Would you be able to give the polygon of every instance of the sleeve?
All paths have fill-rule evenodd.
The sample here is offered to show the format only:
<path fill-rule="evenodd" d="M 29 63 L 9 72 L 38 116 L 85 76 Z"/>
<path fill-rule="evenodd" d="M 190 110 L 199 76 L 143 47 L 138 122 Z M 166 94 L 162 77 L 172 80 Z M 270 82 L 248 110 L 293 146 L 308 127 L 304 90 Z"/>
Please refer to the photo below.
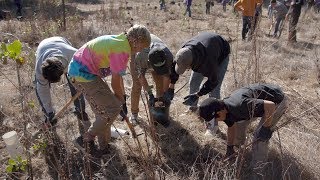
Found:
<path fill-rule="evenodd" d="M 262 99 L 251 98 L 247 98 L 242 104 L 243 106 L 247 106 L 246 108 L 248 109 L 249 117 L 262 117 L 264 114 L 264 100 Z"/>
<path fill-rule="evenodd" d="M 52 112 L 54 112 L 54 110 L 52 106 L 52 102 L 51 98 L 50 87 L 49 82 L 46 80 L 41 80 L 41 79 L 36 77 L 36 92 L 38 100 L 39 100 L 39 104 L 41 105 L 42 109 L 46 115 L 47 115 Z"/>
<path fill-rule="evenodd" d="M 140 76 L 145 74 L 148 68 L 148 54 L 149 50 L 144 49 L 144 50 L 136 54 L 134 61 L 135 65 L 135 70 L 137 73 L 139 77 L 140 77 Z"/>

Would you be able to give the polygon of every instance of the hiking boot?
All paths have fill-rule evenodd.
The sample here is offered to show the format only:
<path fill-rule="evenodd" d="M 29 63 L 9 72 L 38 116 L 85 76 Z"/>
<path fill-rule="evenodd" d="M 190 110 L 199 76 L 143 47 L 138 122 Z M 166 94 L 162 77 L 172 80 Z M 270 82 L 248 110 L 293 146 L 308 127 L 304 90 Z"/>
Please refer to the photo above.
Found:
<path fill-rule="evenodd" d="M 216 135 L 217 132 L 219 128 L 218 125 L 215 124 L 215 119 L 210 120 L 212 121 L 205 122 L 206 126 L 206 129 L 205 136 L 212 136 Z"/>
<path fill-rule="evenodd" d="M 94 154 L 96 152 L 95 143 L 94 145 L 94 140 L 91 140 L 87 142 L 84 140 L 83 136 L 80 136 L 74 140 L 74 144 L 76 147 L 76 148 L 85 153 L 85 152 L 90 154 Z"/>

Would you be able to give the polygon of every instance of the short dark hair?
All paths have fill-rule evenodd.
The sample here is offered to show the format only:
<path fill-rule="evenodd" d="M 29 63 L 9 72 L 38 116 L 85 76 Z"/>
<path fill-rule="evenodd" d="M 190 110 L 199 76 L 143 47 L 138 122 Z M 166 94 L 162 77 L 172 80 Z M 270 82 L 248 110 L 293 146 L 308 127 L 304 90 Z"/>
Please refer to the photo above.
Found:
<path fill-rule="evenodd" d="M 205 99 L 201 104 L 199 108 L 199 113 L 200 117 L 204 119 L 205 121 L 209 121 L 211 120 L 215 117 L 214 114 L 219 111 L 224 109 L 225 105 L 223 101 L 224 100 L 220 100 L 212 97 L 211 98 Z"/>
<path fill-rule="evenodd" d="M 49 81 L 51 83 L 55 83 L 60 81 L 61 77 L 61 76 L 64 72 L 64 68 L 62 63 L 60 59 L 57 57 L 49 57 L 43 62 L 41 66 L 42 72 L 43 77 Z"/>
<path fill-rule="evenodd" d="M 276 3 L 278 1 L 275 0 L 271 0 L 271 3 Z"/>

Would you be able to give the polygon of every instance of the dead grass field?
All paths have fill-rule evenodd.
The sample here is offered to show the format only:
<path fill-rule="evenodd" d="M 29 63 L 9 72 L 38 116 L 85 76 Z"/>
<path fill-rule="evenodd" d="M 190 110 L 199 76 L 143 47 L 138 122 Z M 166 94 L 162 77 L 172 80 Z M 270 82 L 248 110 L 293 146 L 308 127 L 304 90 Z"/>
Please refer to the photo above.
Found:
<path fill-rule="evenodd" d="M 298 25 L 298 43 L 293 46 L 288 46 L 286 41 L 287 33 L 287 24 L 280 39 L 273 39 L 266 36 L 269 30 L 265 6 L 263 10 L 263 15 L 256 32 L 256 38 L 249 42 L 242 42 L 241 35 L 242 20 L 232 12 L 231 6 L 227 6 L 227 12 L 222 12 L 222 5 L 217 3 L 212 7 L 210 15 L 206 15 L 204 1 L 194 0 L 192 8 L 192 18 L 182 16 L 185 8 L 180 0 L 173 4 L 167 3 L 167 12 L 160 11 L 158 1 L 144 0 L 123 1 L 104 1 L 94 4 L 85 4 L 74 1 L 67 2 L 67 28 L 64 32 L 61 27 L 61 8 L 55 0 L 49 0 L 40 5 L 25 8 L 27 15 L 22 21 L 13 19 L 0 21 L 0 41 L 13 38 L 2 33 L 9 33 L 18 37 L 24 44 L 24 55 L 28 61 L 22 69 L 23 95 L 26 106 L 25 110 L 21 111 L 19 90 L 12 84 L 17 85 L 16 71 L 14 63 L 0 64 L 0 111 L 0 135 L 10 130 L 17 130 L 23 143 L 30 141 L 27 136 L 23 136 L 25 122 L 29 123 L 28 131 L 34 132 L 41 123 L 42 113 L 37 101 L 33 87 L 34 52 L 38 43 L 45 38 L 57 35 L 66 37 L 78 48 L 87 41 L 100 35 L 121 33 L 132 24 L 139 23 L 146 25 L 151 32 L 161 38 L 175 54 L 184 41 L 202 31 L 211 31 L 220 34 L 231 41 L 232 49 L 228 70 L 222 88 L 222 97 L 226 97 L 237 88 L 253 82 L 263 82 L 274 83 L 282 86 L 290 100 L 289 109 L 279 124 L 292 119 L 296 120 L 274 133 L 270 143 L 270 153 L 262 179 L 320 179 L 320 88 L 317 65 L 320 55 L 320 14 L 303 10 Z M 76 117 L 69 111 L 60 119 L 57 131 L 58 138 L 49 138 L 47 152 L 32 154 L 31 159 L 34 179 L 109 179 L 248 179 L 250 175 L 250 147 L 237 162 L 228 164 L 221 161 L 226 149 L 226 124 L 219 124 L 221 132 L 217 136 L 209 138 L 204 137 L 204 125 L 195 114 L 186 113 L 187 108 L 181 102 L 188 92 L 188 85 L 176 94 L 170 111 L 172 119 L 170 128 L 156 127 L 157 141 L 153 140 L 154 133 L 149 125 L 144 103 L 139 104 L 143 122 L 135 128 L 138 134 L 143 133 L 139 138 L 143 153 L 132 138 L 126 137 L 112 141 L 110 153 L 102 158 L 89 158 L 83 155 L 74 148 L 72 140 L 79 135 Z M 71 97 L 65 79 L 60 83 L 53 85 L 52 92 L 55 107 L 58 111 Z M 0 146 L 1 163 L 0 179 L 15 178 L 6 173 L 5 168 L 8 158 L 4 143 L 1 139 Z M 183 86 L 189 80 L 190 71 L 180 77 L 176 90 Z M 130 96 L 131 78 L 129 73 L 125 78 L 126 93 Z M 126 123 L 116 120 L 115 127 L 127 129 Z M 248 131 L 248 143 L 250 143 L 254 125 Z M 27 178 L 27 173 L 15 174 L 20 178 Z M 93 114 L 88 106 L 89 117 L 93 119 Z M 36 10 L 34 16 L 30 16 L 30 9 Z M 50 157 L 51 152 L 57 152 L 57 157 Z M 34 101 L 35 107 L 27 106 Z M 130 97 L 127 101 L 130 110 Z"/>

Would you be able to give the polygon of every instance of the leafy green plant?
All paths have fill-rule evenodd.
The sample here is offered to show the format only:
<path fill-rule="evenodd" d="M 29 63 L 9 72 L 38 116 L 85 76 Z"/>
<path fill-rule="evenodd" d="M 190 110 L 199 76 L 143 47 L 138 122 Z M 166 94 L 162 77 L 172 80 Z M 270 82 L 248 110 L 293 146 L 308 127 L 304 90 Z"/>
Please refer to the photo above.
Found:
<path fill-rule="evenodd" d="M 40 151 L 44 151 L 47 147 L 47 143 L 48 145 L 47 141 L 42 139 L 42 140 L 32 146 L 32 148 L 34 151 L 35 152 Z"/>
<path fill-rule="evenodd" d="M 1 43 L 0 54 L 0 59 L 4 61 L 2 62 L 5 64 L 7 64 L 8 58 L 16 61 L 17 64 L 21 65 L 25 62 L 23 57 L 21 55 L 22 47 L 22 43 L 18 40 L 16 40 L 11 43 L 5 44 L 7 43 Z"/>
<path fill-rule="evenodd" d="M 27 167 L 27 163 L 28 164 L 26 159 L 22 159 L 22 158 L 23 157 L 19 156 L 15 159 L 11 158 L 8 160 L 8 164 L 6 168 L 6 172 L 8 173 L 21 172 L 25 172 Z"/>

